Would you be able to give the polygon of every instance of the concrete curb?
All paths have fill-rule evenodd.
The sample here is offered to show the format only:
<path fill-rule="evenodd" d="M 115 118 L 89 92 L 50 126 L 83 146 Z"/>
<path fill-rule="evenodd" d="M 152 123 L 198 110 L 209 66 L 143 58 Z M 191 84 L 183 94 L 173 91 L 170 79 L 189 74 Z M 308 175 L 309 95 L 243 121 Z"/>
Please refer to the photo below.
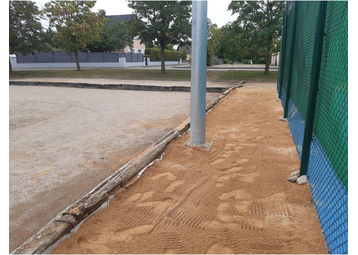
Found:
<path fill-rule="evenodd" d="M 161 138 L 154 144 L 137 156 L 132 159 L 126 164 L 88 193 L 83 197 L 60 213 L 34 235 L 17 248 L 10 254 L 39 254 L 47 250 L 50 246 L 54 244 L 65 235 L 70 233 L 75 227 L 99 208 L 103 203 L 107 202 L 112 194 L 125 185 L 143 169 L 160 156 L 168 146 L 171 141 L 178 138 L 190 128 L 190 117 L 184 122 Z M 242 87 L 243 81 L 234 86 L 230 87 L 226 91 L 216 98 L 206 106 L 206 112 L 210 111 L 236 88 Z"/>
<path fill-rule="evenodd" d="M 120 84 L 102 84 L 82 83 L 60 82 L 48 82 L 26 81 L 20 81 L 10 80 L 8 85 L 25 86 L 41 86 L 64 87 L 82 88 L 99 89 L 123 90 L 151 91 L 162 91 L 185 92 L 190 92 L 190 87 L 182 86 L 166 86 L 144 85 Z M 207 87 L 206 90 L 209 93 L 221 93 L 228 89 L 228 87 Z"/>

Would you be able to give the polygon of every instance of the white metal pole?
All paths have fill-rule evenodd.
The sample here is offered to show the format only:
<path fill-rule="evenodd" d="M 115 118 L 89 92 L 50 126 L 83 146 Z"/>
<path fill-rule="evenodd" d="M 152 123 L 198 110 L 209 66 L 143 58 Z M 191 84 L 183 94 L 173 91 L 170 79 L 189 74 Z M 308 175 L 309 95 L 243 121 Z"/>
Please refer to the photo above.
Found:
<path fill-rule="evenodd" d="M 207 47 L 207 1 L 192 1 L 192 39 L 191 62 L 191 94 L 190 117 L 190 145 L 201 146 L 205 145 L 206 111 L 206 69 Z"/>

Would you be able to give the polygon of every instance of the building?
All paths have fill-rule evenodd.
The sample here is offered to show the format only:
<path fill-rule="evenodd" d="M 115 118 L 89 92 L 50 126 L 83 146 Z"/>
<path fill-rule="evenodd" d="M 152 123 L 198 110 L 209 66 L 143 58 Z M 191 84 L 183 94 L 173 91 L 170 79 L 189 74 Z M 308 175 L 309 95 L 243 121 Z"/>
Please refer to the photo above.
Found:
<path fill-rule="evenodd" d="M 187 55 L 187 59 L 185 60 L 190 60 L 191 58 L 191 45 L 185 45 L 180 47 L 179 47 L 178 51 L 182 51 L 185 50 Z"/>

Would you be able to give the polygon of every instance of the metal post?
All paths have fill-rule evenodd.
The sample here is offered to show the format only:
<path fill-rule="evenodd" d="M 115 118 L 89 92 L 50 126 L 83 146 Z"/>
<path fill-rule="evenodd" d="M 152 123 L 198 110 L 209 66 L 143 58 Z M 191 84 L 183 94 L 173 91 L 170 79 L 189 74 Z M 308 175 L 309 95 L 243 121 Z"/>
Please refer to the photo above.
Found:
<path fill-rule="evenodd" d="M 317 95 L 319 79 L 321 60 L 323 44 L 325 25 L 327 1 L 320 1 L 318 8 L 318 14 L 316 26 L 315 37 L 315 42 L 313 54 L 313 60 L 311 73 L 310 86 L 306 119 L 304 134 L 302 151 L 300 172 L 300 176 L 308 174 L 307 173 L 309 162 L 311 142 L 313 132 L 313 128 Z"/>
<path fill-rule="evenodd" d="M 286 46 L 287 36 L 287 24 L 288 6 L 288 2 L 287 2 L 284 16 L 283 20 L 282 33 L 281 43 L 280 52 L 280 56 L 278 80 L 278 85 L 277 91 L 279 95 L 279 98 L 281 98 L 282 84 L 284 69 L 284 59 Z"/>
<path fill-rule="evenodd" d="M 206 112 L 206 69 L 207 47 L 207 1 L 192 1 L 192 40 L 191 75 L 191 88 L 190 123 L 190 145 L 199 146 L 205 146 Z"/>
<path fill-rule="evenodd" d="M 291 47 L 289 53 L 290 54 L 288 66 L 288 77 L 286 95 L 284 107 L 284 117 L 282 118 L 287 118 L 288 113 L 288 109 L 290 94 L 291 84 L 292 76 L 292 72 L 294 55 L 295 41 L 296 29 L 297 19 L 298 3 L 299 2 L 295 1 L 293 6 L 294 10 L 293 19 L 293 31 L 291 37 L 291 43 L 292 41 Z"/>

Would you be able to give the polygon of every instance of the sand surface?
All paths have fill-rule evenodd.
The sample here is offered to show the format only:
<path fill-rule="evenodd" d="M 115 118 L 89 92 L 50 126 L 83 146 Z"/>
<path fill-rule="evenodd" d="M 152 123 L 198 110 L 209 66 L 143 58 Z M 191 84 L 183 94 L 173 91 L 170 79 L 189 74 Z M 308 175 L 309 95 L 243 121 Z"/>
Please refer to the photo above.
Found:
<path fill-rule="evenodd" d="M 311 199 L 311 195 L 307 185 L 301 186 L 285 181 L 294 168 L 298 170 L 300 163 L 287 122 L 277 120 L 283 115 L 281 104 L 276 101 L 276 84 L 245 84 L 244 88 L 237 89 L 207 115 L 207 139 L 213 145 L 209 151 L 185 146 L 189 139 L 189 133 L 172 142 L 166 150 L 162 161 L 154 162 L 134 184 L 117 192 L 108 207 L 91 216 L 81 226 L 78 231 L 58 245 L 53 253 L 235 253 L 243 254 L 282 253 L 326 253 L 325 244 Z"/>

